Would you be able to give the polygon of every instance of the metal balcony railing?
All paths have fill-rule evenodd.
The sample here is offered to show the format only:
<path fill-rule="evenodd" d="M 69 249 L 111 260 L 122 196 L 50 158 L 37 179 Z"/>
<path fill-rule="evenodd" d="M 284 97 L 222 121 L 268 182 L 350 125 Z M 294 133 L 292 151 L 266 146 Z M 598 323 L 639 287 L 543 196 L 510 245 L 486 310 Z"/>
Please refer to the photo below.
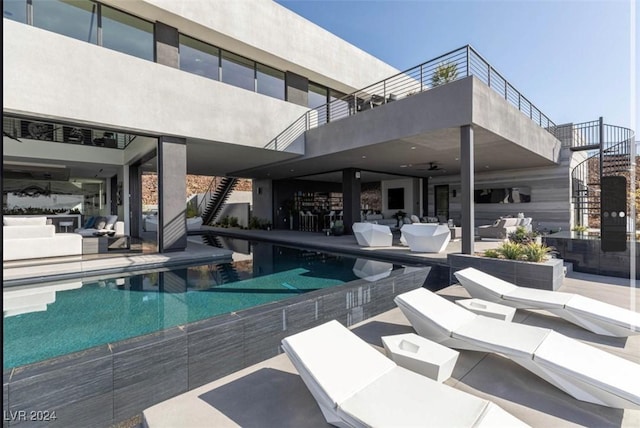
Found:
<path fill-rule="evenodd" d="M 452 51 L 350 94 L 308 111 L 267 144 L 265 148 L 276 150 L 284 150 L 306 131 L 323 125 L 421 92 L 472 75 L 486 84 L 512 105 L 540 126 L 555 135 L 556 125 L 529 100 L 518 91 L 473 48 L 468 45 Z"/>

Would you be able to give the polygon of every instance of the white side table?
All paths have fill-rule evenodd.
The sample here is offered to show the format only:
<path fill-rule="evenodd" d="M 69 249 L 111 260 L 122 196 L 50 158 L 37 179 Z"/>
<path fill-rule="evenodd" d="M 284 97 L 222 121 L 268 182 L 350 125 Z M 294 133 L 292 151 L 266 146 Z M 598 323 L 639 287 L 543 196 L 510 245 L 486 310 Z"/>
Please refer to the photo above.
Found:
<path fill-rule="evenodd" d="M 387 356 L 389 357 L 400 366 L 428 377 L 438 382 L 442 382 L 450 377 L 452 373 L 458 357 L 459 352 L 412 333 L 381 337 Z"/>
<path fill-rule="evenodd" d="M 516 308 L 511 307 L 475 298 L 470 299 L 465 299 L 457 300 L 454 302 L 468 310 L 480 315 L 503 320 L 508 322 L 512 321 L 516 311 Z"/>

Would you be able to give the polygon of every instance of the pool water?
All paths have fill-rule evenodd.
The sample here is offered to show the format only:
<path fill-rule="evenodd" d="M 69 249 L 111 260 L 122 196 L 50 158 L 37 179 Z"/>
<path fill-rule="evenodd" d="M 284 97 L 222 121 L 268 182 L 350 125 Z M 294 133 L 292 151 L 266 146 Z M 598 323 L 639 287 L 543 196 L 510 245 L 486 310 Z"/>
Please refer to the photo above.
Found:
<path fill-rule="evenodd" d="M 96 278 L 59 283 L 43 284 L 30 288 L 18 287 L 4 288 L 4 327 L 3 369 L 20 366 L 181 325 L 283 299 L 313 290 L 331 287 L 358 279 L 355 258 L 339 255 L 283 247 L 265 243 L 251 243 L 250 255 L 230 263 L 201 265 L 163 271 L 155 271 L 129 276 Z"/>

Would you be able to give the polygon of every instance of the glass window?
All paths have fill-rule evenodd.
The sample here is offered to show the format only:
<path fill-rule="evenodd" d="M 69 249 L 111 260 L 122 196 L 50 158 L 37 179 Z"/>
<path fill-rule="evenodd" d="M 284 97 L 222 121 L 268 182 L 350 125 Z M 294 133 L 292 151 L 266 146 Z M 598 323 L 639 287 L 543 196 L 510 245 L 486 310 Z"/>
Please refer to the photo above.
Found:
<path fill-rule="evenodd" d="M 328 91 L 326 87 L 318 85 L 313 83 L 309 83 L 308 100 L 308 108 L 314 108 L 318 107 L 327 103 Z"/>
<path fill-rule="evenodd" d="M 97 14 L 98 5 L 90 0 L 67 0 L 63 1 L 55 0 L 33 0 L 33 25 L 40 28 L 80 40 L 92 43 L 97 43 L 97 29 L 98 25 Z"/>
<path fill-rule="evenodd" d="M 8 19 L 23 23 L 27 23 L 26 16 L 27 5 L 26 0 L 3 0 L 2 4 L 3 6 L 3 16 Z"/>
<path fill-rule="evenodd" d="M 219 80 L 219 49 L 215 47 L 186 36 L 180 34 L 179 42 L 180 69 L 192 73 L 212 79 Z"/>
<path fill-rule="evenodd" d="M 330 121 L 336 120 L 345 117 L 349 115 L 349 105 L 348 101 L 340 99 L 346 96 L 346 94 L 333 90 L 329 90 L 329 100 L 330 104 L 329 107 Z"/>
<path fill-rule="evenodd" d="M 254 62 L 235 54 L 223 51 L 222 54 L 222 82 L 253 91 L 255 91 L 255 83 Z"/>
<path fill-rule="evenodd" d="M 257 84 L 257 92 L 282 100 L 284 100 L 285 91 L 284 76 L 284 72 L 272 68 L 258 63 L 256 68 Z"/>
<path fill-rule="evenodd" d="M 154 24 L 102 5 L 102 44 L 104 47 L 144 59 L 154 61 Z"/>

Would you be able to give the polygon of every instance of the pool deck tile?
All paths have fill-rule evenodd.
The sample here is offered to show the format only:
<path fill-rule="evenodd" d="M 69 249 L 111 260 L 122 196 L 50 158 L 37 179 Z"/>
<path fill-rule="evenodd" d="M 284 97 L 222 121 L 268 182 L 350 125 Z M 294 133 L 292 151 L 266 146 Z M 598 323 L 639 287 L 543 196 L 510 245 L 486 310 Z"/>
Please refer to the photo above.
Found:
<path fill-rule="evenodd" d="M 150 428 L 184 426 L 195 427 L 214 426 L 219 427 L 264 426 L 328 427 L 316 403 L 285 354 L 273 357 L 151 407 L 144 411 L 144 418 Z M 576 400 L 513 362 L 496 354 L 468 351 L 461 351 L 452 377 L 444 382 L 449 386 L 492 401 L 533 427 L 570 427 L 581 426 L 614 427 L 640 427 L 640 411 L 613 409 Z M 640 363 L 640 336 L 625 338 L 613 338 L 596 335 L 544 311 L 517 311 L 514 322 L 551 328 L 561 333 L 625 358 Z M 629 279 L 608 277 L 569 272 L 560 291 L 573 292 L 636 310 L 640 307 L 639 293 L 629 285 Z M 350 327 L 354 332 L 381 352 L 384 352 L 380 336 L 413 332 L 412 328 L 399 309 L 395 308 Z M 464 288 L 453 284 L 437 293 L 451 300 L 470 297 Z"/>

